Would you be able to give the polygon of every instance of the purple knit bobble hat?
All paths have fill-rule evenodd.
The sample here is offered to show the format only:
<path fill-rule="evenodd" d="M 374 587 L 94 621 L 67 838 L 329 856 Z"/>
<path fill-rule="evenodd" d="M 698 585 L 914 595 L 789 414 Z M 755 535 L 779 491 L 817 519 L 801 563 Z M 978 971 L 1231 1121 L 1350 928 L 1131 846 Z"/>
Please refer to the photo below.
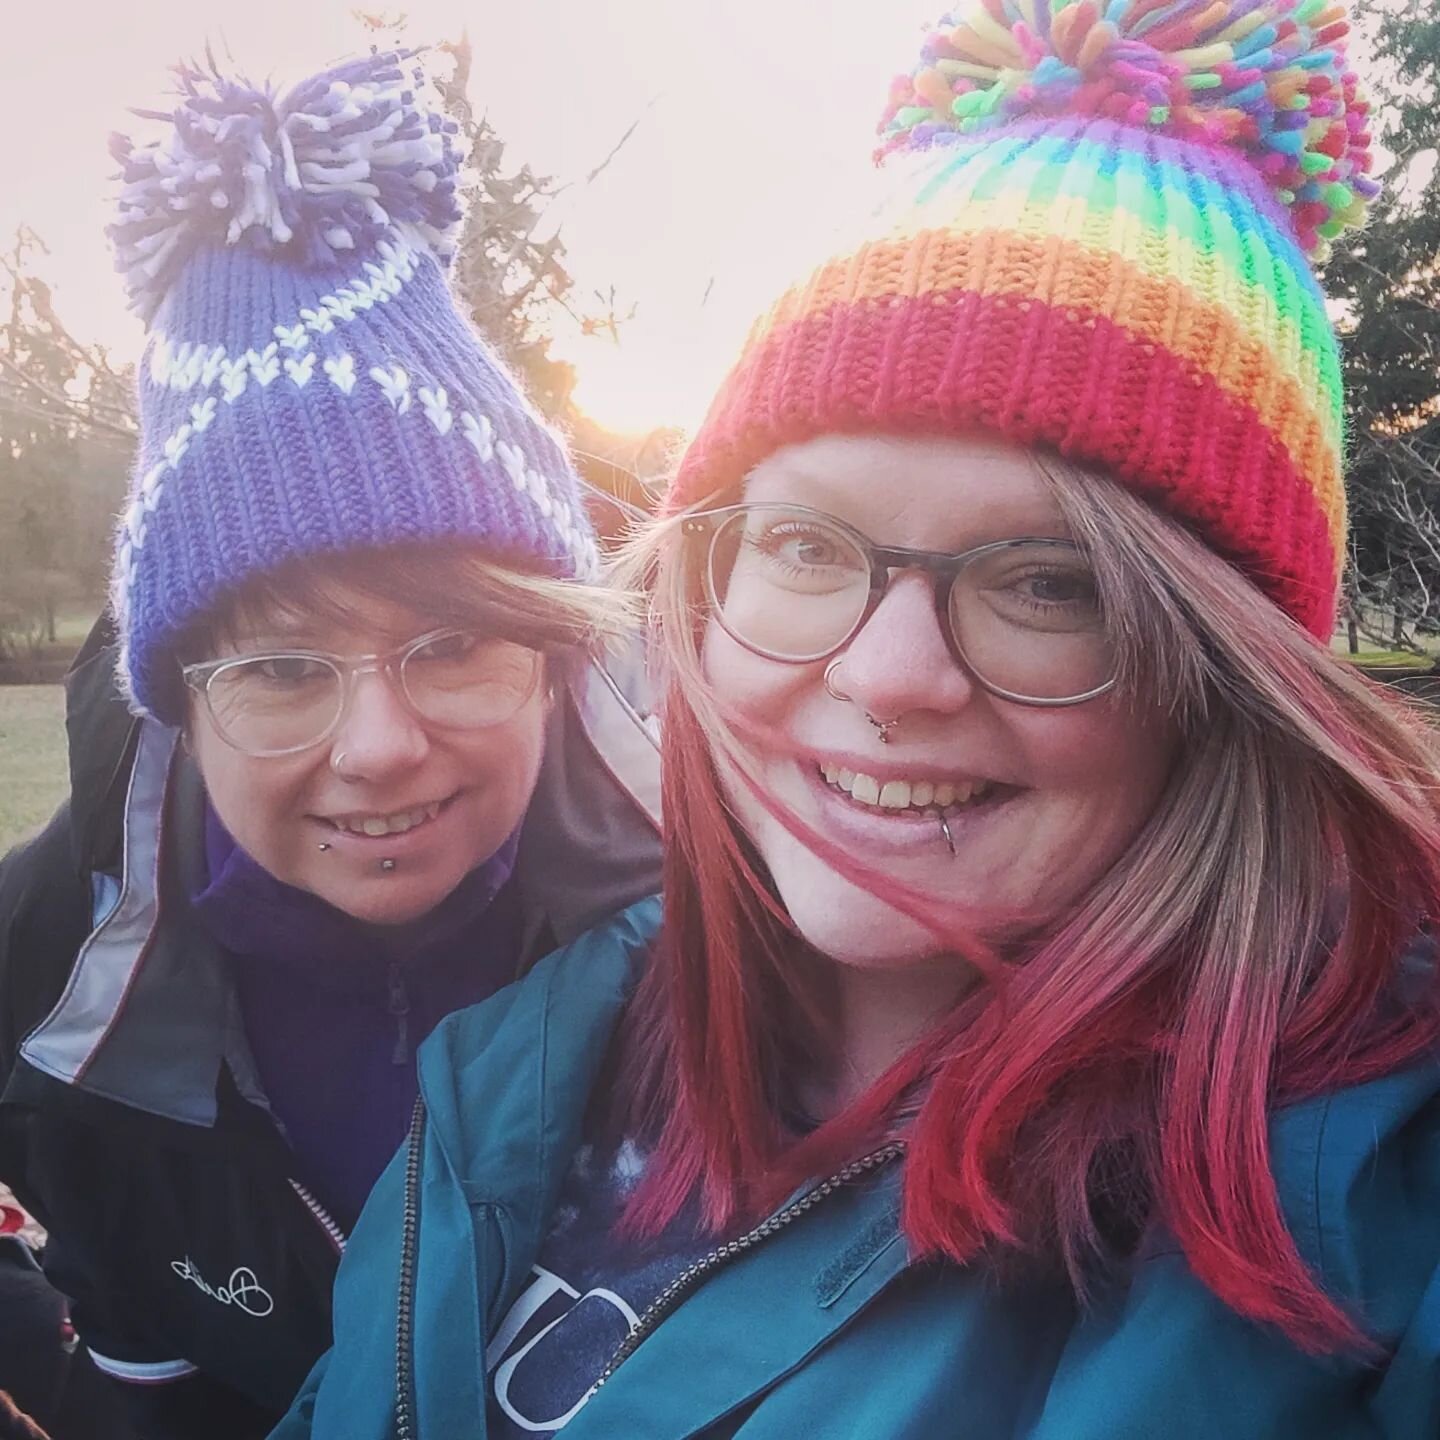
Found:
<path fill-rule="evenodd" d="M 599 568 L 596 546 L 569 456 L 456 306 L 444 277 L 460 221 L 456 126 L 424 107 L 412 52 L 368 56 L 316 75 L 281 95 L 211 71 L 181 71 L 182 100 L 159 139 L 141 146 L 116 136 L 111 147 L 122 167 L 118 217 L 108 232 L 132 302 L 150 331 L 139 380 L 140 446 L 128 504 L 117 534 L 111 599 L 123 639 L 122 671 L 137 709 L 176 724 L 183 713 L 181 685 L 170 651 L 178 633 L 246 580 L 291 560 L 408 542 L 472 540 L 492 553 L 558 576 L 591 581 Z"/>

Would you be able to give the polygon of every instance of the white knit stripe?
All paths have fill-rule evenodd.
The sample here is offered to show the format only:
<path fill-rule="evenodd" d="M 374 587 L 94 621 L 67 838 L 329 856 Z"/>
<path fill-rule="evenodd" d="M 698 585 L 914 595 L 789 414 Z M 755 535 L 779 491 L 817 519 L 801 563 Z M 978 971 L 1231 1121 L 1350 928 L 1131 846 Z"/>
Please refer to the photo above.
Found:
<path fill-rule="evenodd" d="M 488 415 L 453 410 L 443 385 L 411 387 L 410 375 L 400 365 L 374 366 L 362 377 L 351 354 L 341 352 L 326 358 L 320 368 L 329 383 L 349 398 L 363 379 L 378 387 L 398 415 L 412 413 L 425 419 L 438 433 L 468 444 L 483 463 L 498 457 L 514 488 L 528 499 L 559 536 L 582 581 L 593 582 L 599 575 L 599 552 L 569 504 L 551 494 L 551 483 L 520 446 L 495 439 L 495 427 Z M 162 458 L 142 475 L 124 516 L 117 558 L 114 604 L 122 623 L 128 612 L 137 570 L 136 556 L 143 550 L 148 534 L 148 521 L 163 497 L 166 480 L 213 423 L 219 408 L 216 396 L 211 395 L 191 405 L 189 418 L 161 443 Z M 233 404 L 253 382 L 265 389 L 285 375 L 287 383 L 303 389 L 315 376 L 316 353 L 308 350 L 297 358 L 293 345 L 282 363 L 277 342 L 260 352 L 250 351 L 232 360 L 223 360 L 219 368 L 224 380 L 224 403 Z"/>
<path fill-rule="evenodd" d="M 363 276 L 317 301 L 315 306 L 302 309 L 293 321 L 277 323 L 272 330 L 275 340 L 260 351 L 250 349 L 232 357 L 224 345 L 209 346 L 187 341 L 176 342 L 156 329 L 147 369 L 152 385 L 177 391 L 223 386 L 229 399 L 239 369 L 249 366 L 257 375 L 278 373 L 278 352 L 281 347 L 296 356 L 309 349 L 311 335 L 327 334 L 378 304 L 388 303 L 415 275 L 420 253 L 410 243 L 382 241 L 376 247 L 382 262 L 365 261 Z"/>

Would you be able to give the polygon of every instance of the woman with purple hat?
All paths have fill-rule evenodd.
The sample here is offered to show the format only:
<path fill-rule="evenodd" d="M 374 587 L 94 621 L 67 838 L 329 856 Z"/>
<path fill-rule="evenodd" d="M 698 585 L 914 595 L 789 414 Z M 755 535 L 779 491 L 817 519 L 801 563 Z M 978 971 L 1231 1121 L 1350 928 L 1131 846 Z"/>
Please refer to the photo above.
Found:
<path fill-rule="evenodd" d="M 122 193 L 111 236 L 120 271 L 149 332 L 139 377 L 141 436 L 128 505 L 118 527 L 110 611 L 68 678 L 72 795 L 44 833 L 0 864 L 0 1173 L 49 1229 L 45 1266 L 94 1362 L 134 1396 L 145 1436 L 251 1436 L 268 1429 L 330 1338 L 330 1283 L 351 1223 L 405 1131 L 416 1094 L 415 1049 L 444 1013 L 498 991 L 540 953 L 658 886 L 654 745 L 600 662 L 627 625 L 623 603 L 597 583 L 599 555 L 570 458 L 451 297 L 444 272 L 461 217 L 454 126 L 426 108 L 410 56 L 387 53 L 340 66 L 278 94 L 214 72 L 182 72 L 179 104 L 150 143 L 116 142 Z"/>

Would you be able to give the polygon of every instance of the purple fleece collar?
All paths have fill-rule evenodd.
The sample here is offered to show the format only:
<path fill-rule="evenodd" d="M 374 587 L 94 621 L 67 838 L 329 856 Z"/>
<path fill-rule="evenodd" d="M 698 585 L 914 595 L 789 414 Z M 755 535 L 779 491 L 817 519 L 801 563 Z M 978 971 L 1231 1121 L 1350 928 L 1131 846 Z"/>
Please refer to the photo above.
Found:
<path fill-rule="evenodd" d="M 205 825 L 205 846 L 209 881 L 191 900 L 209 931 L 231 955 L 258 958 L 284 966 L 294 977 L 323 989 L 355 993 L 386 990 L 392 968 L 397 965 L 412 974 L 438 955 L 448 954 L 457 938 L 487 910 L 512 873 L 519 841 L 518 828 L 490 858 L 471 871 L 441 903 L 419 920 L 403 926 L 377 926 L 353 918 L 313 894 L 279 881 L 241 848 L 207 802 Z"/>

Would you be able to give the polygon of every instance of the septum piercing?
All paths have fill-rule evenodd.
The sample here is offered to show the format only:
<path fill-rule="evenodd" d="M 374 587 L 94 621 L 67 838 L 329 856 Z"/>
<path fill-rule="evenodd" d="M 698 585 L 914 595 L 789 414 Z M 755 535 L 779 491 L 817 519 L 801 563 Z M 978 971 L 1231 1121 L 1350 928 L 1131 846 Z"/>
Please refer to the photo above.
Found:
<path fill-rule="evenodd" d="M 888 720 L 879 720 L 867 711 L 864 716 L 870 724 L 877 729 L 879 742 L 885 745 L 889 743 L 889 730 L 898 724 L 898 717 Z"/>
<path fill-rule="evenodd" d="M 945 841 L 953 858 L 956 854 L 956 849 L 947 816 L 942 811 L 939 815 L 939 823 Z"/>
<path fill-rule="evenodd" d="M 843 657 L 837 656 L 828 663 L 823 674 L 823 686 L 831 697 L 846 703 L 856 703 L 852 696 L 838 689 L 833 677 L 835 672 Z M 889 744 L 889 731 L 899 723 L 900 716 L 882 720 L 867 711 L 863 711 L 869 724 L 877 730 L 880 743 Z"/>

